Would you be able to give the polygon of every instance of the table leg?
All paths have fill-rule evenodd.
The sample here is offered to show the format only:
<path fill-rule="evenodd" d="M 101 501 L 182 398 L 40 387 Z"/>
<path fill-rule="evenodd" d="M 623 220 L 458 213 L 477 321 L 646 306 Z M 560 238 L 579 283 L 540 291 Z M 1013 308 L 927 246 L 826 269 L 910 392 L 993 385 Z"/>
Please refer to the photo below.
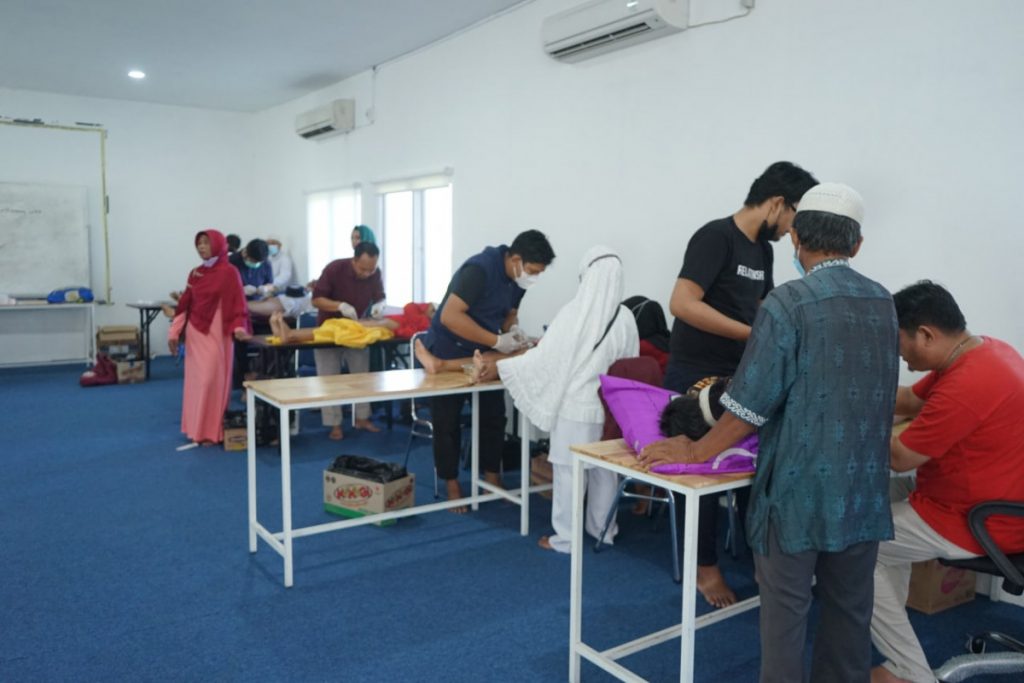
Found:
<path fill-rule="evenodd" d="M 682 581 L 681 636 L 680 681 L 693 681 L 695 626 L 695 610 L 697 597 L 696 582 L 696 550 L 699 516 L 699 495 L 692 493 L 685 495 L 684 544 L 682 563 Z"/>
<path fill-rule="evenodd" d="M 249 552 L 254 554 L 257 550 L 256 515 L 256 468 L 255 453 L 256 449 L 255 440 L 255 395 L 253 391 L 247 391 L 247 474 L 248 488 Z"/>
<path fill-rule="evenodd" d="M 475 497 L 480 490 L 476 484 L 479 478 L 479 392 L 475 391 L 471 394 L 471 472 L 470 495 Z M 479 503 L 475 501 L 470 505 L 474 511 L 479 510 Z"/>
<path fill-rule="evenodd" d="M 520 488 L 521 494 L 521 536 L 527 536 L 529 532 L 530 489 L 530 457 L 529 422 L 525 412 L 520 411 L 521 456 L 521 484 Z"/>
<path fill-rule="evenodd" d="M 571 683 L 579 682 L 581 659 L 578 649 L 582 642 L 581 636 L 582 626 L 582 569 L 584 540 L 583 535 L 583 484 L 584 470 L 582 462 L 577 458 L 573 458 L 572 471 L 572 521 L 570 595 L 570 628 L 569 641 L 570 651 L 568 679 Z"/>
<path fill-rule="evenodd" d="M 282 521 L 284 553 L 284 585 L 290 588 L 293 584 L 293 549 L 291 492 L 290 451 L 289 409 L 283 406 L 280 410 L 279 435 L 281 451 L 282 491 Z"/>

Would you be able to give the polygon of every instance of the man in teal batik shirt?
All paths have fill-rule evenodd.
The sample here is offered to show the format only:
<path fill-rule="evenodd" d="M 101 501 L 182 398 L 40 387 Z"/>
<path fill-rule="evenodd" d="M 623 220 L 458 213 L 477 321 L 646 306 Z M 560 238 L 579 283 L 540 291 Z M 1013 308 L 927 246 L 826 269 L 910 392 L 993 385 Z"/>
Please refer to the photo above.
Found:
<path fill-rule="evenodd" d="M 759 429 L 760 451 L 747 518 L 748 540 L 753 550 L 761 598 L 761 682 L 806 680 L 803 654 L 813 581 L 821 609 L 810 673 L 811 681 L 867 681 L 870 671 L 873 570 L 879 541 L 892 538 L 892 521 L 888 502 L 889 442 L 898 376 L 898 335 L 893 301 L 887 289 L 854 271 L 848 263 L 861 247 L 862 199 L 851 187 L 825 182 L 809 190 L 802 199 L 794 221 L 795 264 L 804 277 L 776 288 L 764 299 L 741 362 L 721 403 L 728 410 L 718 424 L 697 443 L 678 437 L 647 447 L 640 458 L 647 465 L 663 461 L 697 462 L 709 459 L 754 429 Z"/>

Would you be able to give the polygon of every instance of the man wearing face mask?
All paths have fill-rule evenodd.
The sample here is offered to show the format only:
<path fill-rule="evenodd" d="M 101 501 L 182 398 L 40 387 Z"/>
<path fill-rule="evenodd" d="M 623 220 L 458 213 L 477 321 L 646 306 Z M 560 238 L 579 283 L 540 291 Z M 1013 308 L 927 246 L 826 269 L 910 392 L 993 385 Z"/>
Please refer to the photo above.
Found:
<path fill-rule="evenodd" d="M 797 206 L 805 192 L 818 183 L 812 175 L 793 163 L 782 161 L 771 164 L 752 184 L 743 206 L 731 216 L 711 221 L 691 236 L 670 301 L 670 311 L 674 318 L 671 334 L 669 361 L 664 380 L 664 387 L 682 394 L 702 378 L 713 376 L 732 376 L 740 362 L 759 304 L 773 288 L 773 252 L 771 244 L 789 233 Z M 698 537 L 698 588 L 711 605 L 722 608 L 735 602 L 735 595 L 726 583 L 717 565 L 717 499 L 711 495 L 701 498 L 700 531 Z"/>
<path fill-rule="evenodd" d="M 456 272 L 423 340 L 424 347 L 442 360 L 472 356 L 475 350 L 493 350 L 509 354 L 525 347 L 527 339 L 518 326 L 517 310 L 525 292 L 554 259 L 553 249 L 544 234 L 536 230 L 528 230 L 518 235 L 510 246 L 488 247 L 462 264 Z M 465 395 L 435 397 L 431 402 L 434 458 L 438 476 L 446 480 L 448 499 L 462 498 L 458 477 L 458 461 L 461 442 L 460 415 Z M 481 464 L 486 480 L 493 484 L 500 484 L 498 475 L 505 428 L 505 401 L 501 392 L 484 392 L 479 395 Z M 465 513 L 466 507 L 453 508 L 455 513 Z"/>
<path fill-rule="evenodd" d="M 239 270 L 247 300 L 254 300 L 263 298 L 273 286 L 273 275 L 272 268 L 267 259 L 269 253 L 267 242 L 261 239 L 252 239 L 242 251 L 240 259 L 231 260 L 234 266 Z"/>

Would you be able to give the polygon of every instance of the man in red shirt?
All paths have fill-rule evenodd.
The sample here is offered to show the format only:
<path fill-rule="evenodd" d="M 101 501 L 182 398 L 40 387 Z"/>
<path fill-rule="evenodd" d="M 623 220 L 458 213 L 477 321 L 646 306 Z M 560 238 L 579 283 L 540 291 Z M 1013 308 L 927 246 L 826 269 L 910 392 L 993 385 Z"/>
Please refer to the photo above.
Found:
<path fill-rule="evenodd" d="M 895 413 L 915 418 L 908 428 L 891 440 L 891 468 L 899 473 L 917 469 L 916 486 L 912 478 L 893 478 L 891 488 L 895 538 L 880 545 L 874 578 L 875 592 L 871 630 L 873 643 L 888 661 L 872 671 L 872 682 L 935 680 L 905 610 L 912 562 L 941 558 L 961 559 L 984 554 L 970 533 L 967 521 L 968 511 L 978 503 L 995 500 L 1024 501 L 1024 360 L 1013 347 L 996 339 L 971 334 L 956 302 L 947 290 L 926 280 L 907 287 L 894 295 L 899 327 L 900 353 L 910 370 L 930 372 L 911 387 L 899 386 Z M 1024 552 L 1024 522 L 1020 518 L 992 517 L 987 526 L 995 542 L 1007 553 Z"/>

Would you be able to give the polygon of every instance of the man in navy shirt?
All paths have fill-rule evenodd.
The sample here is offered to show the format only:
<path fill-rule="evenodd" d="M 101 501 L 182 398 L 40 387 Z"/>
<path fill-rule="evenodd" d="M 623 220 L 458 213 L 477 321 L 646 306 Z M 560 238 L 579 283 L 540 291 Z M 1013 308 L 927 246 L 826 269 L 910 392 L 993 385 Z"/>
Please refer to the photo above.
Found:
<path fill-rule="evenodd" d="M 423 340 L 424 346 L 442 360 L 472 356 L 475 350 L 494 350 L 505 353 L 514 352 L 523 346 L 526 337 L 518 329 L 518 307 L 526 291 L 553 260 L 554 253 L 546 237 L 538 230 L 529 230 L 518 235 L 510 246 L 488 247 L 465 262 L 456 272 Z M 447 493 L 450 500 L 462 498 L 458 477 L 458 459 L 461 441 L 460 414 L 466 395 L 439 396 L 430 401 L 435 465 L 438 476 L 447 481 Z M 492 484 L 499 484 L 498 474 L 505 430 L 505 400 L 502 392 L 481 392 L 478 401 L 480 416 L 480 456 L 485 478 Z M 465 506 L 452 509 L 457 513 L 466 512 Z"/>
<path fill-rule="evenodd" d="M 640 457 L 645 466 L 662 461 L 703 462 L 757 428 L 760 436 L 758 464 L 753 481 L 747 523 L 748 540 L 754 552 L 760 599 L 761 683 L 805 681 L 803 652 L 814 578 L 820 612 L 809 681 L 868 681 L 870 676 L 873 576 L 879 541 L 892 539 L 893 527 L 889 504 L 889 444 L 898 378 L 898 342 L 895 310 L 890 292 L 849 267 L 861 244 L 862 200 L 850 187 L 836 183 L 818 184 L 803 196 L 792 226 L 797 268 L 804 276 L 772 290 L 759 309 L 739 367 L 720 403 L 728 410 L 707 435 L 695 443 L 680 436 L 648 446 Z"/>
<path fill-rule="evenodd" d="M 772 243 L 789 233 L 797 207 L 803 194 L 817 183 L 811 174 L 793 163 L 781 161 L 772 164 L 752 184 L 742 207 L 730 216 L 712 221 L 701 228 L 691 237 L 670 301 L 670 311 L 674 317 L 670 342 L 670 357 L 664 380 L 664 387 L 682 394 L 704 377 L 725 377 L 733 375 L 739 363 L 760 303 L 774 287 Z M 717 559 L 717 498 L 706 495 L 701 501 L 701 520 L 697 543 L 697 586 L 708 602 L 718 608 L 734 603 L 735 596 L 719 570 Z M 745 503 L 745 495 L 740 495 L 741 504 Z"/>

